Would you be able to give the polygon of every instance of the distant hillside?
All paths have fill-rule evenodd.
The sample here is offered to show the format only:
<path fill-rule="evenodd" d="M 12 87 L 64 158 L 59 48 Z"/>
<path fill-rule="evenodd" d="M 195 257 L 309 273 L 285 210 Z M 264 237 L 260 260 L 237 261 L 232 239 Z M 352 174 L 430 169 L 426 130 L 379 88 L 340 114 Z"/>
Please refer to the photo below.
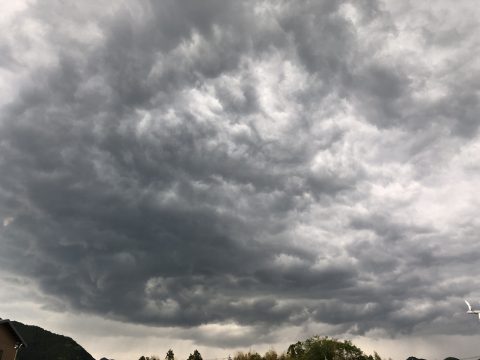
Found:
<path fill-rule="evenodd" d="M 65 336 L 52 333 L 37 326 L 26 325 L 12 320 L 12 323 L 27 343 L 28 347 L 22 350 L 18 353 L 17 360 L 95 360 L 89 353 L 72 339 Z"/>

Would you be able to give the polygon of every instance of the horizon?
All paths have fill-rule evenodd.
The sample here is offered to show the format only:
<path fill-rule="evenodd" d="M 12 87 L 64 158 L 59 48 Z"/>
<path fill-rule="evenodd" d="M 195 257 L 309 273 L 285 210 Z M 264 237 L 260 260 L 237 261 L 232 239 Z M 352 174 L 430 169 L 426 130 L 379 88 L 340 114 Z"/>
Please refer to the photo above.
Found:
<path fill-rule="evenodd" d="M 106 1 L 14 0 L 0 6 L 0 166 L 0 316 L 70 335 L 97 358 L 104 357 L 126 360 L 171 347 L 183 358 L 196 348 L 209 359 L 238 350 L 255 349 L 260 353 L 317 335 L 351 340 L 369 354 L 376 350 L 384 359 L 403 360 L 408 356 L 430 359 L 477 354 L 475 338 L 480 334 L 480 321 L 467 313 L 466 298 L 477 309 L 480 305 L 480 281 L 475 273 L 480 256 L 480 193 L 480 60 L 480 9 L 474 0 L 447 1 L 345 0 L 137 0 Z"/>
<path fill-rule="evenodd" d="M 271 344 L 268 346 L 264 345 L 259 347 L 261 350 L 254 348 L 241 348 L 226 350 L 224 352 L 216 350 L 214 352 L 217 356 L 206 356 L 200 350 L 203 360 L 225 360 L 239 353 L 258 353 L 263 356 L 267 352 L 273 350 L 279 355 L 286 354 L 288 346 L 297 342 L 307 340 L 305 339 L 296 339 L 284 344 L 275 344 L 278 346 L 283 346 L 284 349 L 275 348 Z M 130 354 L 130 358 L 135 359 L 145 356 L 155 356 L 163 360 L 162 354 L 166 353 L 170 349 L 174 350 L 175 359 L 187 359 L 189 354 L 198 348 L 185 352 L 185 346 L 182 346 L 184 351 L 179 354 L 171 347 L 165 348 L 163 352 L 155 351 L 139 354 L 136 358 L 134 354 Z M 361 338 L 352 339 L 337 337 L 336 339 L 342 341 L 346 340 L 350 341 L 357 346 L 367 355 L 372 355 L 379 352 L 375 349 L 369 341 Z M 461 360 L 466 360 L 480 357 L 479 355 L 473 356 L 470 352 L 470 356 L 466 356 L 466 353 L 459 350 L 457 354 L 453 351 L 447 351 L 443 350 L 444 356 L 439 356 L 443 351 L 438 352 L 436 357 L 432 358 L 428 358 L 425 360 L 443 360 L 450 356 Z M 51 329 L 40 327 L 59 335 L 70 337 L 80 345 L 96 359 L 105 358 L 116 360 L 116 358 L 108 355 L 95 355 L 87 348 L 75 338 L 75 334 L 65 334 L 53 331 Z M 405 360 L 409 357 L 415 357 L 419 359 L 424 358 L 416 354 L 412 353 L 412 351 L 403 349 L 401 352 L 408 355 L 393 357 L 387 354 L 379 354 L 384 360 L 389 359 L 401 359 Z M 419 342 L 417 338 L 417 343 L 423 344 L 419 346 L 429 346 L 438 350 L 438 342 L 423 339 Z M 410 341 L 410 346 L 413 345 L 412 349 L 416 349 L 415 341 Z M 150 345 L 149 349 L 158 348 L 156 345 Z M 40 326 L 37 324 L 23 323 L 26 325 Z M 389 339 L 388 342 L 395 342 L 395 339 Z M 467 342 L 473 342 L 476 340 L 472 339 Z M 463 353 L 463 356 L 459 356 L 458 353 Z M 2 319 L 12 321 L 12 319 Z M 397 350 L 401 348 L 397 346 Z M 116 353 L 120 353 L 117 349 Z M 327 335 L 323 335 L 332 338 Z M 432 343 L 428 344 L 429 341 Z"/>

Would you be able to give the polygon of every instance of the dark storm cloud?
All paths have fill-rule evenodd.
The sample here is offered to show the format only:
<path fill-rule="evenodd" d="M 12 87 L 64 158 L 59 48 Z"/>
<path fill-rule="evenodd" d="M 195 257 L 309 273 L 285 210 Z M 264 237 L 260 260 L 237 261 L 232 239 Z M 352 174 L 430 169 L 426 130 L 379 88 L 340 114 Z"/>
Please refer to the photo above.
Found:
<path fill-rule="evenodd" d="M 433 158 L 430 147 L 446 139 L 434 135 L 449 133 L 456 139 L 475 136 L 478 76 L 445 77 L 446 95 L 439 101 L 413 95 L 422 91 L 423 69 L 410 76 L 411 65 L 399 56 L 388 62 L 380 55 L 390 36 L 399 32 L 383 5 L 372 0 L 354 3 L 332 1 L 298 2 L 169 1 L 128 3 L 106 10 L 89 3 L 74 5 L 52 1 L 34 4 L 14 20 L 17 27 L 33 34 L 13 33 L 13 39 L 20 43 L 17 50 L 5 43 L 7 72 L 20 68 L 28 75 L 18 79 L 18 95 L 2 108 L 0 127 L 0 216 L 10 219 L 1 231 L 1 267 L 35 280 L 44 292 L 54 295 L 70 308 L 148 325 L 192 327 L 199 325 L 234 323 L 252 327 L 249 333 L 231 337 L 231 345 L 260 339 L 265 329 L 314 321 L 342 326 L 342 330 L 361 333 L 380 328 L 392 333 L 410 331 L 418 324 L 441 317 L 448 305 L 405 316 L 412 299 L 437 299 L 445 293 L 441 286 L 448 277 L 443 266 L 454 262 L 434 243 L 449 240 L 449 231 L 439 234 L 435 227 L 379 215 L 383 199 L 374 188 L 427 178 L 421 167 L 404 170 L 401 163 L 417 155 L 418 163 Z M 38 64 L 26 62 L 22 52 L 37 40 Z M 393 199 L 386 211 L 401 213 L 410 199 Z M 362 33 L 371 28 L 380 40 L 373 51 Z M 214 343 L 212 335 L 191 334 L 200 341 Z M 466 281 L 458 285 L 455 296 L 467 294 Z M 359 23 L 345 15 L 351 7 L 359 14 Z M 455 253 L 470 265 L 475 261 L 463 252 Z M 40 24 L 39 29 L 27 30 L 30 23 Z M 421 128 L 432 133 L 416 137 Z M 460 275 L 464 266 L 451 266 Z"/>

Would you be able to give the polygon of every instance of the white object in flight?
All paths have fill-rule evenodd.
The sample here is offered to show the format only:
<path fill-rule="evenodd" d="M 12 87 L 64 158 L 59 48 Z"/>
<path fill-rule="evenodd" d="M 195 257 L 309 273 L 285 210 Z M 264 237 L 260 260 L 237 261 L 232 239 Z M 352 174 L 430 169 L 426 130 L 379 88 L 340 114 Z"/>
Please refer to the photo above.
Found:
<path fill-rule="evenodd" d="M 480 321 L 480 310 L 472 310 L 472 306 L 470 304 L 466 299 L 465 302 L 467 304 L 468 308 L 467 314 L 474 314 L 478 315 Z"/>

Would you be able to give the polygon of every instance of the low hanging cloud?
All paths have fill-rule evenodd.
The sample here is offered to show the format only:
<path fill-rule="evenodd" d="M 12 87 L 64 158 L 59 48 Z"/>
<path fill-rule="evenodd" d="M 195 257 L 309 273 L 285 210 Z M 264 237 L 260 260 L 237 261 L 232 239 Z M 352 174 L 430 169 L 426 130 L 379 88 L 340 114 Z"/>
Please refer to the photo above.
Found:
<path fill-rule="evenodd" d="M 79 4 L 51 0 L 30 3 L 2 21 L 7 34 L 0 43 L 4 99 L 0 114 L 0 215 L 4 219 L 0 237 L 0 265 L 12 275 L 29 278 L 68 308 L 123 321 L 158 326 L 220 328 L 232 323 L 250 330 L 232 333 L 231 344 L 259 341 L 265 330 L 314 323 L 337 327 L 335 331 L 362 334 L 379 330 L 391 335 L 421 331 L 429 334 L 466 333 L 473 330 L 452 312 L 464 296 L 478 295 L 475 268 L 480 250 L 475 241 L 479 228 L 478 163 L 479 68 L 472 55 L 478 48 L 478 28 L 471 2 L 453 9 L 442 3 L 429 14 L 395 2 L 345 1 L 135 1 L 112 5 L 86 1 Z M 198 340 L 211 345 L 215 337 L 185 331 Z"/>

